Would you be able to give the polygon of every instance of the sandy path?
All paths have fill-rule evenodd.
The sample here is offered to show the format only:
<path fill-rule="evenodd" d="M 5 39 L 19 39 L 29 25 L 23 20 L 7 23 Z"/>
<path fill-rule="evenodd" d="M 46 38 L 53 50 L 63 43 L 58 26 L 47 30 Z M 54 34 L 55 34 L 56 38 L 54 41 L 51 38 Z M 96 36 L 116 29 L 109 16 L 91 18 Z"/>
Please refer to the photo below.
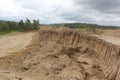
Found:
<path fill-rule="evenodd" d="M 14 52 L 18 52 L 23 49 L 24 49 L 26 45 L 28 45 L 31 40 L 32 40 L 32 35 L 35 33 L 33 32 L 30 32 L 26 33 L 16 33 L 4 36 L 3 35 L 0 39 L 0 57 L 2 57 L 8 55 L 8 53 Z"/>

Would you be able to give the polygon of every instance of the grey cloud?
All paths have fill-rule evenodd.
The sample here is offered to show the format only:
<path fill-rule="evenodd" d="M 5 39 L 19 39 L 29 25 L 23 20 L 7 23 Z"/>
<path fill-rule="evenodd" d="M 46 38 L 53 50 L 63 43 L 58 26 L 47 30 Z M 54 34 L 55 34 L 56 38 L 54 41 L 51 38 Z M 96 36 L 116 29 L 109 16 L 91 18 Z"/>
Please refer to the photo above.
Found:
<path fill-rule="evenodd" d="M 84 4 L 83 5 L 92 9 L 94 9 L 101 12 L 106 13 L 112 13 L 117 14 L 115 13 L 119 14 L 120 12 L 120 0 L 74 0 L 74 2 L 78 5 Z"/>
<path fill-rule="evenodd" d="M 51 23 L 72 22 L 84 22 L 95 23 L 105 25 L 120 25 L 120 1 L 118 0 L 30 0 L 1 0 L 0 5 L 0 19 L 16 20 L 28 18 L 32 19 L 37 18 L 39 18 L 42 23 Z M 9 15 L 10 14 L 12 15 Z"/>
<path fill-rule="evenodd" d="M 85 15 L 86 10 L 85 12 L 83 12 L 80 10 L 74 10 L 76 9 L 70 10 L 64 9 L 64 6 L 63 8 L 61 7 L 55 7 L 57 8 L 53 9 L 53 13 L 56 14 L 58 15 L 56 16 L 60 16 L 58 17 L 62 18 L 62 20 L 70 21 L 71 23 L 71 21 L 74 22 L 84 22 L 95 23 L 94 19 L 93 19 L 89 17 L 88 18 L 89 14 L 87 14 L 88 16 Z"/>

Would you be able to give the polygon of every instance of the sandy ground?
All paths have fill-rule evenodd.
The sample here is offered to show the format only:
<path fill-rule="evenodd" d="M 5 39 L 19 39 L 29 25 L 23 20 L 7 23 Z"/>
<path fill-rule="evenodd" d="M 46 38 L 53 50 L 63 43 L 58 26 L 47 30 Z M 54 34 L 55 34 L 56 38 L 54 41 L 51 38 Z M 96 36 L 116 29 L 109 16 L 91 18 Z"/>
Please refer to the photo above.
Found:
<path fill-rule="evenodd" d="M 120 47 L 120 37 L 109 36 L 105 35 L 93 35 L 95 36 L 106 41 L 116 45 L 119 45 Z"/>
<path fill-rule="evenodd" d="M 26 33 L 14 33 L 9 35 L 3 36 L 0 37 L 0 57 L 2 57 L 8 55 L 9 53 L 18 52 L 24 49 L 26 45 L 27 46 L 29 44 L 32 39 L 32 35 L 34 35 L 34 32 L 30 32 Z M 104 40 L 113 44 L 118 45 L 120 46 L 120 37 L 118 36 L 108 35 L 104 34 L 106 35 L 103 34 L 101 35 L 93 35 Z"/>
<path fill-rule="evenodd" d="M 120 29 L 115 29 L 117 30 L 101 30 L 103 33 L 100 35 L 93 35 L 95 36 L 106 41 L 107 42 L 109 42 L 113 44 L 118 45 L 120 46 Z"/>
<path fill-rule="evenodd" d="M 30 42 L 32 40 L 32 36 L 33 36 L 35 32 L 29 32 L 27 33 L 13 33 L 8 35 L 2 36 L 0 38 L 0 57 L 3 57 L 9 55 L 9 54 L 14 52 L 18 52 L 26 48 L 24 47 L 27 46 Z M 18 73 L 12 73 L 8 71 L 4 70 L 6 71 L 2 70 L 0 70 L 0 80 L 22 80 L 22 79 Z M 23 78 L 26 80 L 32 80 L 26 77 Z"/>
<path fill-rule="evenodd" d="M 49 46 L 48 45 L 44 47 L 41 47 L 40 50 L 44 52 L 40 52 L 32 54 L 32 53 L 28 55 L 28 57 L 32 56 L 33 62 L 30 59 L 30 63 L 34 63 L 34 60 L 37 64 L 38 63 L 40 64 L 35 66 L 38 67 L 38 70 L 37 72 L 39 72 L 39 68 L 40 70 L 40 72 L 43 71 L 44 74 L 44 70 L 42 70 L 40 69 L 39 66 L 43 67 L 43 69 L 46 67 L 46 69 L 48 68 L 49 70 L 49 66 L 57 68 L 60 65 L 64 63 L 65 64 L 69 64 L 69 62 L 75 65 L 71 66 L 70 64 L 70 67 L 63 69 L 63 73 L 61 70 L 61 73 L 58 75 L 65 77 L 63 76 L 67 76 L 67 74 L 71 76 L 74 74 L 76 74 L 72 76 L 82 76 L 83 75 L 79 73 L 79 69 L 82 68 L 80 69 L 84 68 L 83 69 L 82 71 L 88 73 L 92 75 L 92 77 L 90 76 L 87 77 L 89 78 L 84 80 L 101 80 L 103 79 L 98 79 L 98 77 L 102 78 L 102 74 L 99 73 L 101 73 L 98 68 L 94 69 L 93 70 L 93 66 L 94 66 L 98 65 L 96 61 L 88 56 L 84 55 L 85 54 L 78 55 L 77 52 L 75 52 L 76 54 L 71 57 L 69 61 L 69 58 L 65 55 L 61 55 L 59 56 L 54 53 L 59 52 L 59 48 L 53 50 L 53 45 Z M 14 33 L 9 35 L 3 36 L 0 37 L 0 57 L 3 57 L 9 55 L 11 53 L 18 52 L 26 48 L 24 47 L 27 46 L 30 42 L 32 39 L 33 34 L 34 36 L 34 32 L 30 32 L 28 33 Z M 39 76 L 37 76 L 39 79 L 32 78 L 35 74 L 36 77 L 35 73 L 37 74 L 35 71 L 33 66 L 33 70 L 30 71 L 30 73 L 31 71 L 34 75 L 30 75 L 30 77 L 26 76 L 27 75 L 29 75 L 29 71 L 28 74 L 27 71 L 24 76 L 24 74 L 11 72 L 4 70 L 0 70 L 0 80 L 34 80 L 42 80 L 46 77 L 44 75 L 42 79 L 41 77 L 40 74 L 38 74 Z M 104 34 L 100 35 L 92 35 L 104 40 L 113 44 L 118 45 L 120 46 L 120 37 L 118 36 L 113 36 L 113 33 L 111 33 L 111 35 Z M 25 61 L 25 63 L 29 63 L 29 59 Z M 80 64 L 81 65 L 77 65 L 79 64 L 75 62 L 79 62 Z M 47 53 L 46 55 L 41 53 Z M 72 79 L 75 80 L 80 80 L 78 79 Z M 74 49 L 73 47 L 73 51 L 74 53 Z M 77 73 L 77 68 L 78 70 L 78 72 Z M 39 57 L 43 56 L 42 57 L 42 58 Z M 52 50 L 54 51 L 49 51 Z M 42 54 L 37 54 L 40 53 Z M 38 60 L 41 59 L 43 60 Z M 70 61 L 73 60 L 72 62 Z M 40 61 L 41 63 L 38 62 Z M 76 71 L 73 70 L 75 69 Z M 69 72 L 71 71 L 72 73 Z M 96 73 L 91 73 L 94 72 Z M 110 34 L 109 32 L 108 34 Z M 53 65 L 54 63 L 54 67 Z M 77 67 L 81 67 L 79 68 Z M 52 80 L 51 78 L 50 80 Z M 64 49 L 63 50 L 64 52 Z M 84 52 L 84 49 L 83 50 Z M 51 55 L 52 54 L 54 55 Z M 59 59 L 56 59 L 57 58 Z M 95 75 L 96 74 L 98 75 Z"/>
<path fill-rule="evenodd" d="M 32 39 L 32 34 L 33 36 L 34 32 L 30 32 L 26 33 L 13 33 L 5 36 L 1 36 L 0 39 L 0 57 L 2 57 L 8 55 L 10 53 L 14 52 L 18 52 L 25 48 L 25 46 L 29 44 Z"/>

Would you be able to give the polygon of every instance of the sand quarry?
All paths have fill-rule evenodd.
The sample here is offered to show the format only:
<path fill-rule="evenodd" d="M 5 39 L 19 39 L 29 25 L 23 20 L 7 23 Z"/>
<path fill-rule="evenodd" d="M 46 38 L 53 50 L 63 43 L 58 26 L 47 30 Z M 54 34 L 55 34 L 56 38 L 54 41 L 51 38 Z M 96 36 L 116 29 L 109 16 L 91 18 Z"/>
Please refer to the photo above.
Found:
<path fill-rule="evenodd" d="M 85 30 L 79 30 L 64 28 L 53 28 L 43 27 L 37 32 L 19 33 L 15 33 L 3 36 L 0 37 L 0 80 L 120 80 L 120 34 L 120 30 L 101 30 L 102 32 L 101 34 L 97 34 L 89 32 L 90 31 L 86 32 Z"/>

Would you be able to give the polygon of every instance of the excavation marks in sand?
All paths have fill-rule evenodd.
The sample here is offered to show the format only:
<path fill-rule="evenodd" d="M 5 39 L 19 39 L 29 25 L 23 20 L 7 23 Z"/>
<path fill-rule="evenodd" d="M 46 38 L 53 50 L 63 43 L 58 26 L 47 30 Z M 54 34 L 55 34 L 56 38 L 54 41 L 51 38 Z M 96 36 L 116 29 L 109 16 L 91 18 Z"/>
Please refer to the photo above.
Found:
<path fill-rule="evenodd" d="M 9 53 L 18 52 L 24 49 L 25 47 L 26 46 L 27 46 L 32 39 L 32 34 L 33 36 L 34 32 L 30 32 L 26 33 L 15 33 L 4 36 L 1 36 L 0 39 L 0 57 L 2 57 L 8 55 Z"/>

